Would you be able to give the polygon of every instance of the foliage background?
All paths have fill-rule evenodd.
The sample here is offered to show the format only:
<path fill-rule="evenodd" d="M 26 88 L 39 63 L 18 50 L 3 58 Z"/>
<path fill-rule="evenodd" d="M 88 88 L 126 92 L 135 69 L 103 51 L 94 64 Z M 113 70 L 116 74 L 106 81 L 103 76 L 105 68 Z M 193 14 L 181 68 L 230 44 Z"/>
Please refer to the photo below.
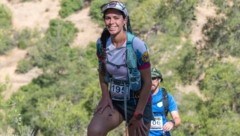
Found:
<path fill-rule="evenodd" d="M 194 9 L 201 2 L 197 0 L 176 1 L 168 0 L 136 0 L 136 1 L 124 0 L 130 13 L 134 33 L 143 39 L 148 44 L 151 55 L 151 59 L 152 65 L 161 69 L 165 81 L 163 85 L 173 94 L 178 103 L 182 122 L 181 126 L 173 131 L 173 135 L 182 136 L 219 136 L 223 135 L 227 136 L 240 135 L 239 125 L 240 117 L 240 90 L 239 86 L 240 82 L 239 54 L 240 46 L 238 45 L 240 37 L 239 21 L 240 4 L 238 0 L 232 0 L 233 6 L 229 5 L 225 0 L 215 0 L 213 2 L 217 8 L 218 17 L 214 18 L 209 19 L 202 31 L 206 38 L 204 40 L 205 46 L 201 48 L 196 48 L 189 37 L 192 23 L 195 20 Z M 0 5 L 0 54 L 3 54 L 14 47 L 25 48 L 32 47 L 27 57 L 19 63 L 17 72 L 21 73 L 25 73 L 35 67 L 37 67 L 43 70 L 43 74 L 35 79 L 29 84 L 23 87 L 6 102 L 0 96 L 0 134 L 5 134 L 9 127 L 13 128 L 14 135 L 37 135 L 42 136 L 55 135 L 70 136 L 81 135 L 86 136 L 86 129 L 94 109 L 97 104 L 101 94 L 98 83 L 97 68 L 97 60 L 95 54 L 95 43 L 90 43 L 85 49 L 71 48 L 70 46 L 78 31 L 72 23 L 64 20 L 64 18 L 77 11 L 82 9 L 84 1 L 75 0 L 69 1 L 62 0 L 62 8 L 59 14 L 63 18 L 57 19 L 53 19 L 43 37 L 39 36 L 39 32 L 33 30 L 13 31 L 9 22 L 11 22 L 11 11 L 2 5 Z M 90 11 L 93 21 L 97 22 L 102 25 L 101 20 L 102 16 L 99 7 L 108 0 L 92 0 L 90 6 Z M 190 85 L 196 81 L 201 93 L 205 96 L 204 100 L 193 93 L 185 94 L 183 90 L 178 90 L 177 85 Z M 119 129 L 114 130 L 108 135 L 123 135 L 124 126 Z M 0 84 L 0 92 L 7 88 L 5 84 Z M 223 13 L 225 17 L 219 17 Z M 205 78 L 200 78 L 202 74 Z"/>

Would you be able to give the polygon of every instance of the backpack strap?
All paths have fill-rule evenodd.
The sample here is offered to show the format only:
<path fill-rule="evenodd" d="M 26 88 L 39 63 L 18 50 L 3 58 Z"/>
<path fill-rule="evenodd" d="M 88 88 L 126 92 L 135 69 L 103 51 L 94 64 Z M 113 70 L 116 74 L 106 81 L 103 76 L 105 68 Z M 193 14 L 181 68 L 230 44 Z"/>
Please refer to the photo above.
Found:
<path fill-rule="evenodd" d="M 134 68 L 138 66 L 135 63 L 137 62 L 136 55 L 133 48 L 133 40 L 135 36 L 132 34 L 128 32 L 127 31 L 127 36 L 126 51 L 126 62 L 128 69 L 128 77 L 129 75 L 128 79 L 130 84 L 130 88 L 132 88 L 131 85 L 131 78 L 130 80 L 131 76 L 130 77 L 131 73 L 130 71 L 132 70 L 129 68 Z M 124 101 L 124 115 L 126 119 L 128 118 L 127 115 L 127 105 L 128 107 L 127 103 L 126 96 L 125 94 Z M 126 121 L 126 126 L 128 126 L 128 124 Z"/>
<path fill-rule="evenodd" d="M 169 110 L 168 105 L 169 107 L 168 98 L 167 92 L 165 88 L 162 88 L 163 101 L 162 99 L 163 103 L 164 109 L 164 111 L 166 118 L 168 113 Z"/>
<path fill-rule="evenodd" d="M 135 36 L 132 34 L 128 32 L 127 33 L 126 53 L 126 62 L 128 69 L 128 78 L 130 85 L 130 89 L 133 91 L 138 91 L 140 90 L 142 86 L 141 79 L 141 75 L 139 69 L 138 71 L 137 63 L 138 61 L 136 53 L 134 50 L 133 45 L 133 41 Z"/>
<path fill-rule="evenodd" d="M 127 41 L 126 45 L 127 51 L 127 56 L 126 54 L 127 60 L 126 58 L 127 62 L 128 68 L 137 68 L 137 57 L 133 48 L 133 40 L 135 37 L 134 35 L 128 32 L 127 33 Z"/>
<path fill-rule="evenodd" d="M 132 42 L 133 44 L 133 40 L 135 37 L 134 35 L 128 32 L 127 33 L 127 41 L 126 45 L 127 51 L 127 56 L 126 54 L 127 60 L 126 58 L 127 62 L 128 68 L 136 68 L 137 66 L 137 58 L 134 50 L 133 47 Z M 110 37 L 105 37 L 105 39 L 103 38 L 104 40 L 101 39 L 99 44 L 97 44 L 97 55 L 100 61 L 105 61 L 106 55 L 106 45 L 107 39 Z"/>

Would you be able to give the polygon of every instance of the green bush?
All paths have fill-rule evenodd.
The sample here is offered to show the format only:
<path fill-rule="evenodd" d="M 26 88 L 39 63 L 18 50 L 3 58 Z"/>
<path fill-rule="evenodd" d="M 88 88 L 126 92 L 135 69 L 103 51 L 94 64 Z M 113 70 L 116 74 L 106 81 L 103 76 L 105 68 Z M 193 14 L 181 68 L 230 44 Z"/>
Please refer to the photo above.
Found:
<path fill-rule="evenodd" d="M 11 27 L 12 24 L 11 20 L 12 22 L 12 16 L 11 12 L 8 8 L 1 4 L 0 5 L 0 30 L 3 29 L 7 29 Z"/>
<path fill-rule="evenodd" d="M 14 38 L 13 36 L 16 45 L 17 45 L 18 48 L 22 49 L 26 49 L 27 47 L 34 46 L 38 40 L 39 34 L 40 33 L 34 30 L 26 29 L 24 29 L 18 32 L 14 32 Z"/>
<path fill-rule="evenodd" d="M 3 94 L 1 93 L 6 90 L 7 86 L 6 84 L 0 83 L 0 94 Z M 0 96 L 0 109 L 2 109 L 3 104 L 2 99 L 3 101 L 3 96 L 1 95 Z M 1 111 L 0 113 L 1 115 Z"/>
<path fill-rule="evenodd" d="M 5 119 L 3 111 L 4 107 L 3 109 L 4 103 L 2 95 L 0 95 L 0 119 L 1 117 L 0 124 L 0 133 L 1 135 L 1 131 L 5 129 L 2 128 L 5 128 L 6 123 L 5 125 Z M 7 87 L 6 84 L 0 83 L 0 94 L 2 94 L 2 92 L 6 90 Z"/>
<path fill-rule="evenodd" d="M 156 18 L 156 22 L 163 31 L 165 33 L 176 36 L 182 34 L 182 32 L 187 33 L 191 32 L 190 31 L 190 29 L 191 21 L 195 18 L 194 14 L 195 8 L 194 8 L 197 4 L 198 1 L 197 0 L 179 1 L 174 1 L 162 0 L 160 5 L 155 13 Z"/>
<path fill-rule="evenodd" d="M 151 61 L 152 65 L 160 68 L 163 73 L 165 82 L 162 84 L 172 92 L 178 102 L 182 123 L 172 134 L 180 136 L 191 135 L 208 136 L 223 135 L 240 135 L 239 127 L 240 113 L 239 71 L 239 25 L 239 12 L 238 3 L 231 8 L 224 4 L 224 10 L 218 10 L 226 15 L 227 20 L 210 20 L 204 30 L 207 37 L 206 46 L 202 49 L 196 49 L 188 40 L 189 29 L 188 24 L 194 17 L 193 11 L 197 0 L 191 0 L 185 1 L 177 0 L 173 1 L 163 0 L 158 1 L 154 0 L 141 0 L 131 1 L 124 0 L 128 7 L 133 20 L 133 26 L 136 31 L 147 35 L 145 40 L 149 47 Z M 97 63 L 95 43 L 91 43 L 86 49 L 78 49 L 69 47 L 76 33 L 76 29 L 72 23 L 57 19 L 51 21 L 45 37 L 35 45 L 29 53 L 29 57 L 19 63 L 19 70 L 24 72 L 33 66 L 39 66 L 43 71 L 44 74 L 33 80 L 33 82 L 23 87 L 16 93 L 11 98 L 8 102 L 7 108 L 3 109 L 8 120 L 6 126 L 10 126 L 16 131 L 15 135 L 31 135 L 32 130 L 36 130 L 39 135 L 85 135 L 87 126 L 95 108 L 101 96 L 101 92 L 97 75 Z M 176 86 L 183 83 L 188 84 L 195 83 L 201 73 L 205 74 L 204 78 L 198 82 L 200 92 L 207 98 L 203 100 L 194 93 L 187 95 L 184 92 L 189 90 L 174 91 Z M 10 31 L 0 31 L 0 51 L 5 50 L 15 45 L 19 40 L 12 42 Z M 106 1 L 94 0 L 91 6 L 91 16 L 96 19 L 102 22 L 102 15 L 98 7 Z M 123 135 L 124 129 L 123 123 L 119 128 L 112 131 L 108 135 Z M 157 25 L 158 32 L 148 34 L 149 30 Z M 233 56 L 234 64 L 230 64 L 231 60 L 224 58 L 225 56 Z M 17 39 L 25 39 L 29 34 L 24 34 L 23 38 Z M 0 128 L 6 124 L 0 121 Z M 147 9 L 145 13 L 139 9 Z M 4 90 L 4 86 L 0 86 L 0 90 Z M 218 3 L 220 8 L 222 0 Z M 154 21 L 147 24 L 149 20 Z M 149 17 L 145 16 L 148 12 Z M 156 5 L 152 4 L 157 1 Z M 236 0 L 232 1 L 236 4 Z M 24 41 L 24 45 L 28 45 Z"/>
<path fill-rule="evenodd" d="M 46 42 L 52 44 L 50 45 L 60 46 L 64 45 L 65 46 L 69 46 L 69 45 L 73 40 L 75 37 L 78 30 L 74 25 L 72 22 L 68 21 L 64 21 L 60 19 L 53 19 L 55 20 L 51 20 L 50 23 L 49 29 L 47 30 L 45 38 Z"/>
<path fill-rule="evenodd" d="M 83 5 L 83 0 L 61 0 L 61 8 L 59 12 L 59 15 L 63 18 L 64 18 L 77 11 L 81 9 L 82 9 Z"/>
<path fill-rule="evenodd" d="M 30 61 L 31 60 L 24 59 L 22 61 L 21 59 L 19 63 L 18 61 L 18 65 L 16 71 L 18 73 L 27 73 L 31 68 L 32 70 L 33 66 Z"/>
<path fill-rule="evenodd" d="M 36 47 L 32 49 L 31 48 L 31 52 L 29 52 L 29 56 L 33 62 L 30 63 L 40 68 L 42 68 L 46 69 L 50 67 L 51 68 L 56 68 L 60 69 L 57 71 L 61 71 L 62 68 L 66 65 L 63 61 L 65 60 L 66 62 L 70 60 L 67 59 L 69 57 L 68 54 L 75 53 L 68 48 L 70 44 L 73 40 L 76 34 L 77 30 L 71 22 L 65 21 L 58 19 L 54 20 L 50 20 L 50 26 L 46 33 L 45 37 L 38 42 Z M 48 71 L 54 74 L 58 74 L 60 72 L 54 71 Z"/>
<path fill-rule="evenodd" d="M 21 88 L 22 89 L 11 98 L 11 104 L 9 104 L 8 113 L 8 121 L 14 129 L 15 131 L 19 132 L 22 127 L 28 127 L 35 130 L 44 135 L 84 135 L 89 119 L 93 112 L 92 112 L 100 96 L 100 92 L 98 85 L 96 65 L 97 61 L 95 54 L 95 43 L 93 43 L 85 50 L 76 50 L 65 46 L 60 50 L 54 50 L 59 55 L 55 61 L 51 61 L 51 65 L 43 65 L 42 69 L 46 70 L 43 75 L 37 78 L 30 84 Z M 15 107 L 13 103 L 17 103 L 17 108 Z M 41 61 L 48 61 L 47 59 Z M 18 121 L 20 117 L 22 120 Z M 61 71 L 59 73 L 59 67 Z M 86 76 L 79 76 L 84 75 Z"/>
<path fill-rule="evenodd" d="M 39 32 L 38 32 L 34 30 L 26 29 L 22 29 L 24 30 L 18 31 L 6 30 L 0 29 L 0 54 L 2 54 L 6 53 L 6 51 L 10 50 L 15 47 L 17 47 L 21 49 L 26 49 L 28 47 L 36 45 L 36 44 L 38 41 Z"/>
<path fill-rule="evenodd" d="M 11 27 L 12 16 L 11 12 L 8 8 L 1 4 L 0 5 L 0 55 L 6 53 L 6 51 L 10 50 L 11 49 L 15 46 L 11 36 L 12 36 L 12 34 L 10 30 L 9 30 Z"/>
<path fill-rule="evenodd" d="M 95 21 L 99 24 L 101 25 L 105 24 L 103 22 L 103 15 L 100 8 L 103 4 L 107 3 L 109 0 L 93 0 L 91 3 L 90 11 L 90 15 L 94 21 Z"/>
<path fill-rule="evenodd" d="M 132 24 L 133 32 L 138 34 L 141 33 L 145 33 L 149 31 L 156 23 L 156 17 L 155 15 L 161 3 L 161 1 L 157 0 L 148 0 L 143 2 L 134 8 L 130 10 L 132 10 L 130 16 L 130 20 L 131 18 Z"/>
<path fill-rule="evenodd" d="M 207 44 L 206 45 L 206 55 L 214 56 L 222 58 L 230 55 L 236 57 L 240 57 L 240 47 L 238 43 L 240 42 L 240 24 L 239 26 L 240 18 L 240 13 L 239 15 L 240 10 L 240 6 L 235 6 L 226 8 L 227 12 L 222 14 L 229 14 L 227 18 L 217 18 L 209 19 L 207 23 L 205 25 L 203 29 L 204 35 L 209 38 L 206 38 L 205 40 Z"/>
<path fill-rule="evenodd" d="M 132 20 L 132 26 L 135 33 L 140 34 L 144 34 L 148 33 L 152 31 L 156 31 L 166 33 L 170 35 L 174 35 L 177 36 L 183 33 L 190 32 L 190 28 L 191 22 L 194 18 L 194 6 L 197 4 L 198 0 L 183 1 L 153 0 L 149 0 L 147 1 L 136 1 L 132 2 L 128 1 L 127 3 L 129 7 L 130 13 L 130 17 Z"/>
<path fill-rule="evenodd" d="M 196 68 L 197 54 L 195 50 L 191 49 L 187 50 L 189 51 L 185 50 L 185 52 L 181 52 L 182 58 L 180 60 L 181 64 L 177 66 L 176 67 L 176 71 L 177 69 L 179 76 L 180 74 L 181 80 L 182 80 L 184 84 L 189 84 L 197 79 L 197 77 L 198 73 Z"/>
<path fill-rule="evenodd" d="M 225 63 L 217 61 L 212 64 L 210 68 L 206 69 L 205 78 L 200 84 L 200 88 L 203 94 L 207 97 L 206 101 L 199 106 L 199 115 L 202 115 L 200 120 L 202 120 L 200 123 L 200 133 L 203 135 L 222 135 L 220 134 L 229 135 L 238 135 L 240 132 L 236 127 L 240 126 L 234 123 L 237 122 L 232 120 L 240 120 L 239 112 L 240 114 L 240 105 L 239 107 L 240 102 L 239 97 L 240 93 L 240 89 L 239 87 L 240 81 L 238 77 L 240 74 L 239 68 L 230 63 Z M 229 127 L 230 129 L 225 129 Z"/>
<path fill-rule="evenodd" d="M 0 93 L 2 93 L 2 90 L 3 92 L 6 88 L 6 85 L 1 83 L 0 84 Z M 0 98 L 1 98 L 1 94 L 0 96 Z M 0 100 L 1 100 L 1 99 L 0 99 Z"/>
<path fill-rule="evenodd" d="M 11 49 L 15 47 L 15 44 L 13 40 L 12 39 L 11 35 L 12 35 L 11 31 L 7 30 L 4 30 L 0 29 L 0 55 L 4 54 Z"/>

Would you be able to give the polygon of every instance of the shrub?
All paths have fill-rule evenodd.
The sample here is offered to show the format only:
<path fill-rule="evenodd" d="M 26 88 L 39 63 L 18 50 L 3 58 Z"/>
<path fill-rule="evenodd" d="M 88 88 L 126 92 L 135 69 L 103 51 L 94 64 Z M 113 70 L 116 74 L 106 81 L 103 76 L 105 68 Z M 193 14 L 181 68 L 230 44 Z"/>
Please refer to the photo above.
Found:
<path fill-rule="evenodd" d="M 0 4 L 0 29 L 7 29 L 11 27 L 11 21 L 12 15 L 10 10 L 3 5 Z"/>
<path fill-rule="evenodd" d="M 92 20 L 98 21 L 96 22 L 100 24 L 103 25 L 102 16 L 103 16 L 101 12 L 101 9 L 100 8 L 103 4 L 108 2 L 108 0 L 95 0 L 93 1 L 92 1 L 90 9 L 90 16 L 94 19 Z"/>
<path fill-rule="evenodd" d="M 47 42 L 49 42 L 53 45 L 59 46 L 60 45 L 69 45 L 70 42 L 72 42 L 78 30 L 75 28 L 74 24 L 68 21 L 64 21 L 60 19 L 55 19 L 50 21 L 50 26 L 48 30 L 47 31 L 46 36 Z"/>
<path fill-rule="evenodd" d="M 13 42 L 12 38 L 11 37 L 11 32 L 7 30 L 2 30 L 4 31 L 0 31 L 0 55 L 3 54 L 7 53 L 5 52 L 13 48 L 15 45 Z"/>
<path fill-rule="evenodd" d="M 59 15 L 63 18 L 67 17 L 68 16 L 78 10 L 82 9 L 83 5 L 83 0 L 61 0 L 61 10 L 59 11 Z"/>
<path fill-rule="evenodd" d="M 134 32 L 139 33 L 145 33 L 153 27 L 153 25 L 157 22 L 155 21 L 156 17 L 154 16 L 156 13 L 156 12 L 160 5 L 160 1 L 158 0 L 148 0 L 150 1 L 145 1 L 141 3 L 141 4 L 131 11 L 130 17 L 132 20 L 132 27 Z"/>
<path fill-rule="evenodd" d="M 240 27 L 239 23 L 240 19 L 239 10 L 240 7 L 234 6 L 225 10 L 228 10 L 224 12 L 228 12 L 222 14 L 228 14 L 228 16 L 225 20 L 225 18 L 217 18 L 209 19 L 207 23 L 205 25 L 203 29 L 204 34 L 207 38 L 203 39 L 206 41 L 206 51 L 209 55 L 214 56 L 225 57 L 230 55 L 235 57 L 239 57 L 240 56 L 239 51 L 240 51 L 240 47 L 238 43 L 240 42 Z"/>
<path fill-rule="evenodd" d="M 24 29 L 22 30 L 14 33 L 14 38 L 13 36 L 16 46 L 17 44 L 18 48 L 22 49 L 26 49 L 28 47 L 35 45 L 37 41 L 39 34 L 37 31 L 33 31 L 29 29 Z"/>
<path fill-rule="evenodd" d="M 33 66 L 29 60 L 23 59 L 25 60 L 21 60 L 18 64 L 18 66 L 16 72 L 21 73 L 27 73 L 32 67 L 33 69 Z"/>

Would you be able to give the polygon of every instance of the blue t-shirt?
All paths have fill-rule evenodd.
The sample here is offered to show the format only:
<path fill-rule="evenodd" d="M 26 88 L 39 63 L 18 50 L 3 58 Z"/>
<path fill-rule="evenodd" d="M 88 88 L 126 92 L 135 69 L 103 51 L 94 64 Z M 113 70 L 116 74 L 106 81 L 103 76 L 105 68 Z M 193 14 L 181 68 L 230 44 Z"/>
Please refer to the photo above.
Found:
<path fill-rule="evenodd" d="M 161 136 L 165 133 L 165 135 L 170 136 L 170 132 L 163 132 L 162 128 L 164 124 L 168 121 L 166 117 L 164 112 L 162 88 L 159 88 L 159 90 L 156 95 L 152 95 L 152 109 L 154 116 L 155 120 L 151 122 L 151 126 L 149 136 Z M 174 111 L 178 111 L 178 109 L 176 101 L 175 101 L 173 96 L 169 93 L 168 94 L 168 111 L 170 112 Z"/>

